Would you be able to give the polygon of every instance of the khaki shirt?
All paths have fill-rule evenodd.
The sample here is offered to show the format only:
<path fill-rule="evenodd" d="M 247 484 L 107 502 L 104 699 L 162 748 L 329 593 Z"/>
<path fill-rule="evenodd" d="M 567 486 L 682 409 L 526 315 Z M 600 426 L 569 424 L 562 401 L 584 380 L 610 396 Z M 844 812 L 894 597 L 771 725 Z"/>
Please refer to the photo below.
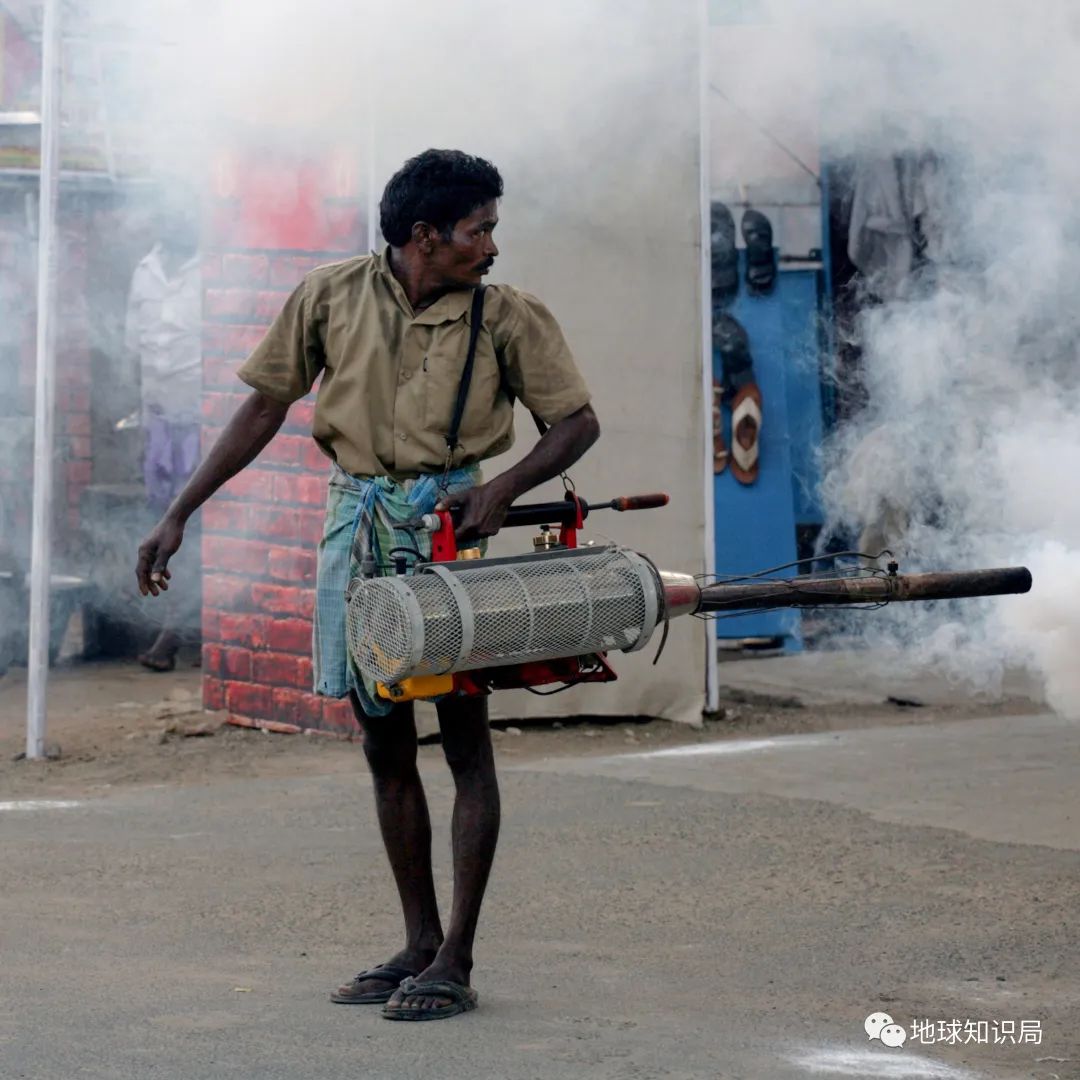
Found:
<path fill-rule="evenodd" d="M 468 348 L 472 290 L 452 291 L 418 314 L 414 312 L 384 253 L 358 257 L 312 270 L 290 296 L 266 336 L 238 372 L 242 381 L 279 402 L 291 403 L 305 396 L 321 373 L 312 434 L 326 453 L 348 472 L 361 477 L 386 474 L 398 480 L 442 471 L 446 463 L 446 439 Z M 590 396 L 558 324 L 545 306 L 533 296 L 503 284 L 487 288 L 471 386 L 463 414 L 453 467 L 467 465 L 500 454 L 513 444 L 513 407 L 502 391 L 497 353 L 502 359 L 508 383 L 515 396 L 550 425 L 587 405 Z"/>

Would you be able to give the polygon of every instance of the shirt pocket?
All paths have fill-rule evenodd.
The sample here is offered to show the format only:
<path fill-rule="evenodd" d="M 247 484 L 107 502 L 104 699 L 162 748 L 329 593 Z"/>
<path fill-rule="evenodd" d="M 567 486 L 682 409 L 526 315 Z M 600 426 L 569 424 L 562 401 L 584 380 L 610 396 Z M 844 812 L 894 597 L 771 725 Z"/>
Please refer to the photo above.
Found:
<path fill-rule="evenodd" d="M 465 366 L 468 347 L 468 327 L 463 320 L 459 329 L 464 332 L 436 335 L 423 360 L 422 369 L 425 430 L 445 438 L 449 431 Z M 492 424 L 492 414 L 500 388 L 500 375 L 492 338 L 485 328 L 478 337 L 473 373 L 461 421 L 459 441 L 488 433 Z"/>

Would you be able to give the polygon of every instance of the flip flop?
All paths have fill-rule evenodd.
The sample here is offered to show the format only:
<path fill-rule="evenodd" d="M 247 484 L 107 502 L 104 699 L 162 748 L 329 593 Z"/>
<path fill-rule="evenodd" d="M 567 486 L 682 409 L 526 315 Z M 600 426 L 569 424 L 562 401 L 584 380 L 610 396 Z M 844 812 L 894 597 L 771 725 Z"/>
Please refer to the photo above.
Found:
<path fill-rule="evenodd" d="M 738 292 L 738 258 L 734 220 L 729 208 L 723 202 L 712 202 L 710 210 L 711 250 L 711 293 L 714 306 L 723 307 L 730 303 Z"/>
<path fill-rule="evenodd" d="M 412 997 L 442 997 L 451 999 L 451 1004 L 430 1008 L 408 1008 L 401 1005 L 385 1006 L 380 1014 L 388 1020 L 421 1021 L 448 1018 L 476 1008 L 478 996 L 473 988 L 451 981 L 432 981 L 418 982 L 411 977 L 402 982 L 400 989 L 404 996 L 403 1000 Z"/>
<path fill-rule="evenodd" d="M 762 401 L 760 391 L 755 383 L 748 383 L 739 389 L 732 403 L 732 430 L 731 469 L 736 480 L 745 485 L 753 484 L 757 480 L 759 469 L 759 443 L 762 418 Z"/>
<path fill-rule="evenodd" d="M 392 964 L 385 964 L 375 968 L 358 973 L 347 987 L 343 986 L 329 996 L 333 1003 L 347 1004 L 382 1004 L 389 1000 L 402 982 L 411 978 L 417 973 Z M 368 991 L 362 994 L 348 992 L 350 988 L 369 980 L 385 981 L 389 987 L 385 990 Z"/>
<path fill-rule="evenodd" d="M 719 475 L 726 469 L 729 457 L 729 452 L 724 439 L 723 430 L 723 421 L 721 407 L 724 391 L 722 381 L 714 378 L 713 383 L 712 415 L 713 437 L 713 467 L 714 475 Z"/>
<path fill-rule="evenodd" d="M 753 365 L 748 335 L 741 323 L 730 314 L 723 312 L 714 312 L 712 331 L 714 348 L 721 360 L 721 378 L 725 398 L 730 399 L 741 386 L 754 382 Z"/>
<path fill-rule="evenodd" d="M 746 245 L 747 255 L 746 281 L 751 293 L 761 295 L 770 293 L 774 286 L 777 270 L 776 258 L 773 243 L 773 231 L 769 219 L 759 211 L 748 208 L 742 217 L 741 230 Z"/>

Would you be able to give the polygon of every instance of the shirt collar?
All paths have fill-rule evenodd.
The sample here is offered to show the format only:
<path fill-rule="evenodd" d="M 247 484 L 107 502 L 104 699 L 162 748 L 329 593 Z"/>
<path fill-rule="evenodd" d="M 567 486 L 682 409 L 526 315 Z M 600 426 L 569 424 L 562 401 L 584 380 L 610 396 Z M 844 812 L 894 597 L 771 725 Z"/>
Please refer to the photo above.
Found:
<path fill-rule="evenodd" d="M 407 312 L 411 313 L 413 323 L 419 325 L 437 325 L 458 320 L 464 316 L 468 324 L 473 293 L 471 289 L 454 290 L 445 294 L 427 308 L 418 313 L 414 313 L 402 286 L 391 270 L 389 260 L 389 244 L 383 250 L 375 255 L 375 265 L 377 270 L 386 280 L 390 288 Z"/>

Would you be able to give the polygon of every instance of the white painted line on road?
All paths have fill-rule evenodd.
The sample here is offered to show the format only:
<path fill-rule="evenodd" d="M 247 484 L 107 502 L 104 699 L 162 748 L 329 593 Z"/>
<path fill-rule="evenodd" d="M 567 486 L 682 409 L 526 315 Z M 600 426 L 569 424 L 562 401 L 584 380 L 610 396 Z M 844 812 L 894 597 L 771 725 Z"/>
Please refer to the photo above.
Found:
<path fill-rule="evenodd" d="M 809 736 L 782 736 L 774 738 L 745 740 L 722 740 L 708 743 L 690 744 L 657 750 L 619 754 L 600 759 L 604 761 L 616 761 L 729 755 L 779 749 L 797 749 L 835 744 L 839 739 L 836 735 Z"/>
<path fill-rule="evenodd" d="M 813 1074 L 857 1077 L 863 1080 L 979 1080 L 976 1073 L 912 1054 L 872 1050 L 854 1050 L 846 1048 L 825 1048 L 789 1058 L 794 1064 Z"/>
<path fill-rule="evenodd" d="M 24 811 L 47 810 L 76 808 L 83 805 L 83 802 L 68 800 L 28 799 L 26 800 L 0 801 L 0 811 Z"/>

